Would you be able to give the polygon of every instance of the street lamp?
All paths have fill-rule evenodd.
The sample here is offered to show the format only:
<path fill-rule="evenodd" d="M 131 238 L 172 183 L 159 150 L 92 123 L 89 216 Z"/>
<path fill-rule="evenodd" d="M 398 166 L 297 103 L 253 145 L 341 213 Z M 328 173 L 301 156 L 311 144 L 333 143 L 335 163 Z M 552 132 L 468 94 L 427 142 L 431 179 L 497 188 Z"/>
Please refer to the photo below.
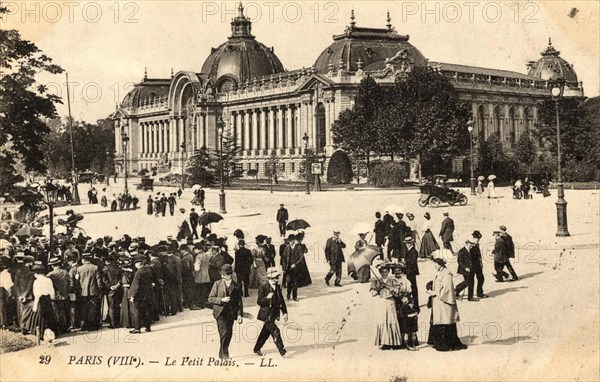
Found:
<path fill-rule="evenodd" d="M 561 154 L 560 128 L 559 109 L 559 100 L 563 97 L 565 84 L 564 78 L 557 73 L 555 73 L 548 82 L 549 88 L 550 86 L 552 99 L 555 101 L 556 119 L 557 145 L 558 179 L 557 178 L 558 198 L 556 202 L 557 214 L 557 224 L 558 226 L 556 236 L 559 237 L 566 237 L 570 236 L 568 231 L 567 210 L 567 203 L 564 197 L 564 187 L 562 181 Z"/>
<path fill-rule="evenodd" d="M 109 186 L 110 186 L 109 180 L 110 176 L 108 165 L 110 162 L 110 157 L 113 151 L 108 148 L 106 148 L 106 160 L 107 162 L 105 171 L 106 173 L 106 185 Z"/>
<path fill-rule="evenodd" d="M 49 211 L 50 237 L 49 236 L 50 253 L 52 253 L 54 246 L 54 226 L 53 222 L 54 216 L 54 206 L 58 198 L 58 187 L 52 182 L 52 178 L 47 178 L 45 184 L 41 186 L 42 192 L 43 190 L 44 201 L 48 207 Z"/>
<path fill-rule="evenodd" d="M 185 188 L 184 172 L 185 166 L 184 158 L 186 146 L 183 142 L 180 146 L 182 150 L 181 155 L 181 190 L 184 190 Z"/>
<path fill-rule="evenodd" d="M 474 163 L 473 140 L 473 133 L 474 129 L 473 126 L 473 122 L 474 121 L 470 120 L 467 123 L 467 128 L 469 133 L 470 141 L 470 177 L 471 195 L 476 195 L 476 181 L 474 173 Z"/>
<path fill-rule="evenodd" d="M 128 151 L 127 153 L 129 139 L 130 139 L 125 131 L 123 131 L 122 134 L 122 139 L 124 158 L 124 191 L 125 195 L 128 195 Z"/>
<path fill-rule="evenodd" d="M 223 136 L 225 123 L 220 115 L 217 121 L 217 127 L 219 136 L 220 146 L 219 152 L 220 162 L 220 192 L 219 196 L 220 208 L 220 214 L 227 214 L 226 207 L 226 198 L 224 188 L 224 169 L 223 146 Z"/>
<path fill-rule="evenodd" d="M 309 138 L 306 132 L 305 132 L 303 137 L 301 138 L 304 142 L 304 146 L 305 150 L 304 149 L 305 156 L 305 160 L 306 164 L 305 166 L 306 186 L 306 194 L 308 195 L 310 194 L 310 190 L 309 171 L 310 167 L 308 153 L 308 142 Z"/>

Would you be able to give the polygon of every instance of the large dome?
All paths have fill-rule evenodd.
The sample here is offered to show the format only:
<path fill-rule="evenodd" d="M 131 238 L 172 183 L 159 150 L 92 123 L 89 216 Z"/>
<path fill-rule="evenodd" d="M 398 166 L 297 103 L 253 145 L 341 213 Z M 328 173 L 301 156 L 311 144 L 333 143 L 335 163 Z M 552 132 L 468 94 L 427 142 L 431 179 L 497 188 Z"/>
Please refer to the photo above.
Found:
<path fill-rule="evenodd" d="M 567 61 L 560 57 L 560 51 L 557 51 L 552 45 L 551 39 L 549 39 L 549 43 L 547 48 L 541 54 L 542 57 L 536 62 L 529 62 L 529 68 L 528 75 L 534 77 L 547 81 L 552 78 L 555 73 L 557 73 L 563 77 L 567 83 L 576 84 L 578 83 L 578 78 L 572 66 Z"/>
<path fill-rule="evenodd" d="M 158 102 L 164 101 L 168 95 L 170 84 L 170 80 L 166 79 L 148 79 L 146 75 L 143 81 L 135 85 L 133 89 L 125 96 L 121 103 L 121 107 L 129 107 L 136 108 L 144 104 L 152 104 Z"/>
<path fill-rule="evenodd" d="M 272 48 L 268 48 L 256 40 L 251 34 L 251 21 L 244 16 L 241 2 L 238 8 L 238 16 L 231 21 L 232 34 L 225 43 L 217 48 L 213 48 L 202 68 L 202 72 L 210 77 L 214 82 L 218 92 L 228 91 L 241 84 L 259 77 L 284 72 L 283 65 L 275 54 Z"/>
<path fill-rule="evenodd" d="M 317 59 L 314 66 L 317 73 L 326 73 L 332 68 L 340 68 L 347 71 L 355 71 L 359 69 L 359 61 L 361 68 L 368 71 L 384 69 L 386 61 L 401 52 L 404 57 L 411 61 L 414 66 L 423 67 L 427 65 L 427 60 L 422 53 L 408 42 L 410 36 L 397 34 L 390 22 L 389 13 L 387 28 L 364 28 L 355 26 L 353 13 L 352 20 L 344 33 L 333 37 L 334 41 L 329 47 L 325 49 Z"/>

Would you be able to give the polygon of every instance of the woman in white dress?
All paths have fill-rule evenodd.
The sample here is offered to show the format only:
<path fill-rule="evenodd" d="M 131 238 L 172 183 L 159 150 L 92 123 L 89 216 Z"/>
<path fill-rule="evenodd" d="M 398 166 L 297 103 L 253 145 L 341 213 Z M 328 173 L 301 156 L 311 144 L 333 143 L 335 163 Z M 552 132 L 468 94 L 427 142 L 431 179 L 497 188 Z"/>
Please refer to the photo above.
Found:
<path fill-rule="evenodd" d="M 489 180 L 488 185 L 487 183 L 488 198 L 496 198 L 495 187 L 494 182 L 493 180 Z"/>
<path fill-rule="evenodd" d="M 375 345 L 381 347 L 381 350 L 388 350 L 400 346 L 402 342 L 402 337 L 397 316 L 394 297 L 398 296 L 400 284 L 398 279 L 390 276 L 390 265 L 386 264 L 382 264 L 379 269 L 381 276 L 372 282 L 370 289 L 372 296 L 376 298 L 375 316 L 376 328 Z"/>

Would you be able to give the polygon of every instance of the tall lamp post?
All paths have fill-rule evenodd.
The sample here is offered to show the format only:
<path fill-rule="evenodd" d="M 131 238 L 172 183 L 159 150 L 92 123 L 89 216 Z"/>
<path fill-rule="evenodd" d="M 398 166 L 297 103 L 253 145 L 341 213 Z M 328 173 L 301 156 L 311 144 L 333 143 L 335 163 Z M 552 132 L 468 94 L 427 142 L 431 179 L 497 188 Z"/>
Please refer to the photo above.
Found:
<path fill-rule="evenodd" d="M 44 201 L 48 207 L 49 211 L 49 216 L 50 234 L 49 241 L 50 249 L 50 253 L 52 253 L 54 246 L 54 222 L 53 224 L 54 216 L 54 206 L 57 200 L 58 194 L 58 189 L 56 185 L 52 182 L 52 178 L 47 178 L 45 184 L 41 187 L 44 194 Z"/>
<path fill-rule="evenodd" d="M 309 195 L 310 193 L 310 167 L 308 153 L 308 142 L 309 138 L 306 132 L 305 132 L 303 137 L 301 138 L 304 142 L 304 147 L 305 159 L 306 165 L 305 165 L 306 187 L 306 194 Z"/>
<path fill-rule="evenodd" d="M 109 183 L 110 176 L 110 172 L 107 163 L 105 171 L 106 175 L 106 185 L 109 186 L 110 186 L 110 181 Z M 108 163 L 110 163 L 110 159 L 112 152 L 109 148 L 106 148 L 106 159 Z"/>
<path fill-rule="evenodd" d="M 123 131 L 122 134 L 123 153 L 124 155 L 124 191 L 125 195 L 128 195 L 128 150 L 127 152 L 128 147 L 128 143 L 129 139 L 130 139 L 125 131 Z"/>
<path fill-rule="evenodd" d="M 226 197 L 224 189 L 224 169 L 223 146 L 223 136 L 225 123 L 220 115 L 217 121 L 217 126 L 219 137 L 220 146 L 219 147 L 220 169 L 220 191 L 219 195 L 220 209 L 221 214 L 227 214 L 226 207 Z"/>
<path fill-rule="evenodd" d="M 567 208 L 567 203 L 564 197 L 564 187 L 562 181 L 561 152 L 560 127 L 559 108 L 559 102 L 564 93 L 565 81 L 563 77 L 556 73 L 555 73 L 548 82 L 549 88 L 550 86 L 552 98 L 555 102 L 556 118 L 557 148 L 557 160 L 558 164 L 557 173 L 558 180 L 557 188 L 558 198 L 556 202 L 557 214 L 557 224 L 558 226 L 556 236 L 559 237 L 566 237 L 570 236 L 568 231 Z"/>
<path fill-rule="evenodd" d="M 471 195 L 476 195 L 476 181 L 474 171 L 474 162 L 473 139 L 473 133 L 474 129 L 473 126 L 473 122 L 474 121 L 470 120 L 467 123 L 467 128 L 469 133 L 470 143 L 470 177 Z"/>

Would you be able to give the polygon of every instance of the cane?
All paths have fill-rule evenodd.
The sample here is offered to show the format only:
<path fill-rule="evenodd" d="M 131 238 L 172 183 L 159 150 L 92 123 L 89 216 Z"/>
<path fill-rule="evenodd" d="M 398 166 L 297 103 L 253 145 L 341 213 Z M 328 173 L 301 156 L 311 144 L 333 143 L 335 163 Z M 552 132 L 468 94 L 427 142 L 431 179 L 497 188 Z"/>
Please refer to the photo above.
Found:
<path fill-rule="evenodd" d="M 103 316 L 104 300 L 104 295 L 101 294 L 100 297 L 100 308 L 99 329 L 102 330 L 103 324 Z"/>
<path fill-rule="evenodd" d="M 164 310 L 163 315 L 166 316 L 168 315 L 166 303 L 164 289 L 161 285 L 161 291 L 163 304 L 163 308 Z"/>

